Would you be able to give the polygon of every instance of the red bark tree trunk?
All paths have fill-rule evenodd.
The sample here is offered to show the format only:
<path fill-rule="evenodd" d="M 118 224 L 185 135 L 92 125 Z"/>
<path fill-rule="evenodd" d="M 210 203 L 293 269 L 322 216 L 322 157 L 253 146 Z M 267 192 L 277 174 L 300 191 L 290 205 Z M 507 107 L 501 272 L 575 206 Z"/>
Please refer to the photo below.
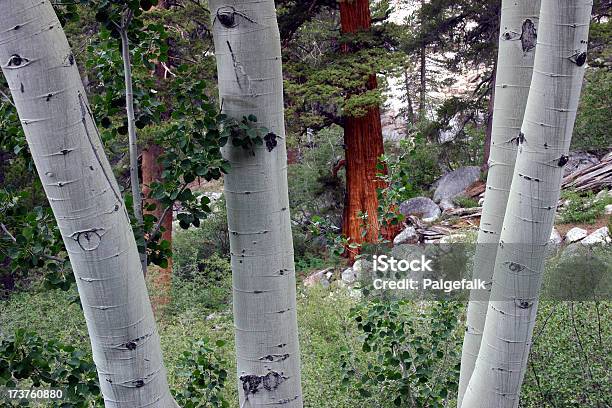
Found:
<path fill-rule="evenodd" d="M 157 160 L 163 152 L 163 148 L 152 142 L 142 150 L 142 187 L 145 204 L 154 204 L 156 208 L 152 211 L 144 210 L 144 213 L 154 215 L 159 221 L 165 209 L 157 199 L 149 198 L 151 182 L 161 182 L 162 178 L 163 167 Z M 156 286 L 159 292 L 159 296 L 153 297 L 152 302 L 155 310 L 157 311 L 170 302 L 170 297 L 172 265 L 172 259 L 170 256 L 167 268 L 160 268 L 155 281 Z M 161 225 L 163 231 L 161 239 L 169 242 L 172 248 L 172 211 L 168 211 Z M 159 81 L 165 80 L 165 70 L 161 63 L 156 63 L 154 74 Z M 167 5 L 165 0 L 160 0 L 155 8 L 162 9 L 167 9 Z M 171 115 L 165 114 L 163 119 L 169 119 Z"/>
<path fill-rule="evenodd" d="M 380 157 L 384 152 L 379 106 L 370 106 L 365 115 L 360 117 L 345 115 L 344 120 L 344 133 L 346 180 L 346 191 L 342 232 L 349 239 L 349 243 L 375 242 L 378 238 L 381 230 L 378 218 L 378 207 L 377 188 L 384 188 L 384 182 L 377 178 L 377 164 Z M 340 1 L 340 9 L 341 29 L 342 33 L 352 33 L 364 30 L 369 30 L 371 26 L 371 18 L 368 0 L 345 1 Z M 368 79 L 367 88 L 371 90 L 377 88 L 377 77 L 373 74 Z M 345 44 L 341 50 L 346 53 L 351 52 L 351 45 Z M 351 260 L 357 253 L 353 249 L 348 249 L 348 255 Z M 359 215 L 360 213 L 367 214 L 367 219 L 365 223 Z"/>

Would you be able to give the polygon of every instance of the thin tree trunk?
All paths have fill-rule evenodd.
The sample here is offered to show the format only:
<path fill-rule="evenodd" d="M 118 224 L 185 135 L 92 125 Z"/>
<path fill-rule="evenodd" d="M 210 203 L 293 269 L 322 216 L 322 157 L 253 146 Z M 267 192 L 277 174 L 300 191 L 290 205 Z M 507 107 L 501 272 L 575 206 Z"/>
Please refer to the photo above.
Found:
<path fill-rule="evenodd" d="M 160 343 L 142 273 L 135 241 L 124 204 L 98 134 L 73 55 L 59 21 L 49 1 L 31 0 L 5 0 L 0 2 L 0 62 L 11 91 L 36 167 L 60 230 L 71 262 L 85 316 L 105 407 L 171 407 L 176 405 L 169 391 L 160 348 Z"/>
<path fill-rule="evenodd" d="M 426 60 L 426 45 L 422 43 L 420 50 L 420 87 L 419 110 L 419 120 L 423 121 L 426 117 Z M 421 0 L 421 10 L 424 6 L 424 0 Z M 421 21 L 421 26 L 423 25 L 423 21 Z"/>
<path fill-rule="evenodd" d="M 124 71 L 126 109 L 128 126 L 129 150 L 130 163 L 129 167 L 130 171 L 130 178 L 131 190 L 133 198 L 133 209 L 135 218 L 138 224 L 137 228 L 143 232 L 144 225 L 142 209 L 142 196 L 138 172 L 138 149 L 135 123 L 134 102 L 129 42 L 127 31 L 132 17 L 131 11 L 128 11 L 122 18 L 121 26 L 118 28 L 120 33 L 121 43 L 121 49 Z M 146 275 L 147 267 L 146 242 L 145 247 L 140 254 L 141 266 L 144 275 Z"/>
<path fill-rule="evenodd" d="M 524 376 L 536 317 L 540 286 L 546 247 L 553 226 L 563 172 L 563 167 L 566 163 L 585 69 L 586 49 L 592 4 L 591 0 L 542 0 L 537 49 L 531 83 L 516 162 L 494 270 L 492 290 L 480 350 L 477 361 L 463 400 L 463 406 L 471 408 L 514 408 L 518 406 L 521 386 Z"/>
<path fill-rule="evenodd" d="M 223 154 L 232 166 L 224 180 L 224 191 L 227 208 L 233 282 L 233 303 L 240 407 L 249 408 L 268 406 L 303 407 L 296 308 L 296 287 L 287 181 L 287 161 L 283 105 L 283 90 L 280 41 L 274 1 L 210 0 L 221 105 L 224 113 L 238 120 L 251 114 L 257 117 L 259 126 L 264 126 L 275 135 L 276 145 L 255 146 L 253 155 L 241 147 L 232 146 L 231 139 L 223 149 Z"/>
<path fill-rule="evenodd" d="M 423 121 L 426 117 L 426 64 L 426 47 L 423 45 L 420 52 L 420 88 L 419 111 L 419 119 Z"/>
<path fill-rule="evenodd" d="M 414 125 L 416 121 L 415 120 L 415 116 L 412 99 L 410 95 L 411 91 L 410 86 L 410 81 L 408 69 L 406 66 L 403 70 L 404 72 L 404 81 L 406 94 L 407 106 L 407 117 L 409 125 Z"/>
<path fill-rule="evenodd" d="M 487 171 L 489 164 L 491 145 L 493 122 L 493 116 L 495 101 L 495 89 L 496 79 L 495 79 L 497 67 L 497 62 L 495 62 L 493 70 L 493 79 L 490 86 L 490 95 L 488 103 L 486 124 L 484 146 L 483 152 L 483 156 L 481 168 L 482 171 Z"/>
<path fill-rule="evenodd" d="M 384 153 L 380 113 L 379 106 L 369 106 L 364 116 L 356 117 L 348 115 L 344 116 L 344 135 L 346 170 L 346 191 L 342 232 L 347 237 L 351 243 L 375 242 L 378 238 L 381 230 L 378 218 L 378 205 L 377 188 L 382 188 L 385 184 L 376 176 L 380 171 L 376 169 L 380 156 Z M 340 2 L 341 29 L 343 33 L 353 33 L 363 30 L 369 30 L 371 26 L 371 18 L 368 0 L 355 0 L 351 2 L 346 1 Z M 367 89 L 372 90 L 377 88 L 377 77 L 373 74 L 368 78 Z M 349 256 L 352 260 L 356 254 L 349 249 Z M 345 46 L 342 51 L 350 52 L 350 46 Z M 367 220 L 363 220 L 360 214 L 367 215 Z"/>

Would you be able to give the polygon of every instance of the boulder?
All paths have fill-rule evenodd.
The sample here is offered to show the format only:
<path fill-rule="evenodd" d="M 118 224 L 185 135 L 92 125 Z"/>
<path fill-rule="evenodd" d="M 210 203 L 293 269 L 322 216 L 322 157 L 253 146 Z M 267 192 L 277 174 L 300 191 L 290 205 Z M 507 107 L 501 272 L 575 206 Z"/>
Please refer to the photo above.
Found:
<path fill-rule="evenodd" d="M 456 208 L 456 206 L 452 200 L 448 198 L 447 198 L 440 200 L 439 207 L 440 207 L 442 211 L 451 210 L 455 208 Z"/>
<path fill-rule="evenodd" d="M 418 242 L 419 238 L 415 228 L 411 226 L 410 225 L 394 238 L 393 243 L 394 245 L 409 244 L 414 244 Z"/>
<path fill-rule="evenodd" d="M 436 203 L 446 198 L 451 199 L 462 193 L 476 181 L 480 179 L 480 168 L 476 166 L 469 166 L 467 167 L 463 167 L 446 174 L 441 178 L 435 191 L 433 198 Z"/>
<path fill-rule="evenodd" d="M 606 199 L 607 197 L 611 197 L 612 199 L 612 190 L 608 191 L 609 190 L 602 190 L 598 192 L 595 197 L 595 201 L 600 201 Z"/>
<path fill-rule="evenodd" d="M 373 268 L 373 263 L 368 260 L 364 258 L 360 258 L 353 263 L 352 269 L 355 275 L 358 280 L 362 278 L 364 276 L 369 275 Z"/>
<path fill-rule="evenodd" d="M 309 287 L 313 287 L 318 283 L 325 287 L 329 287 L 330 283 L 330 278 L 333 274 L 333 268 L 328 268 L 314 273 L 305 278 L 303 282 L 304 286 Z"/>
<path fill-rule="evenodd" d="M 605 215 L 612 215 L 612 204 L 610 204 L 605 206 L 604 211 Z"/>
<path fill-rule="evenodd" d="M 588 236 L 588 231 L 584 229 L 576 227 L 575 227 L 571 229 L 566 233 L 565 239 L 567 242 L 572 243 L 579 241 L 583 239 Z"/>
<path fill-rule="evenodd" d="M 572 173 L 586 168 L 599 163 L 600 161 L 595 155 L 585 152 L 574 152 L 570 153 L 568 162 L 564 167 L 564 177 Z"/>
<path fill-rule="evenodd" d="M 358 277 L 355 271 L 351 268 L 348 268 L 343 271 L 341 275 L 342 281 L 343 282 L 347 284 L 351 284 L 355 282 L 358 278 Z"/>
<path fill-rule="evenodd" d="M 399 212 L 405 216 L 413 215 L 419 218 L 423 219 L 427 219 L 428 221 L 432 221 L 436 219 L 441 215 L 441 211 L 437 204 L 429 198 L 423 197 L 415 197 L 417 198 L 412 198 L 400 204 Z"/>
<path fill-rule="evenodd" d="M 593 245 L 610 243 L 612 241 L 610 237 L 609 232 L 607 227 L 603 227 L 594 231 L 581 241 L 581 244 L 586 246 Z"/>

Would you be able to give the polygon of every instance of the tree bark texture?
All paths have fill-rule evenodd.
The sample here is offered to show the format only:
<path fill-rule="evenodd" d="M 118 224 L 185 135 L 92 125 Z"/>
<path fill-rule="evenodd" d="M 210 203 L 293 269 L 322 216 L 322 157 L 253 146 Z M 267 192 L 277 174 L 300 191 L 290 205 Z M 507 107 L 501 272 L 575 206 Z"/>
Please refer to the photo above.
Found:
<path fill-rule="evenodd" d="M 296 287 L 287 181 L 287 160 L 284 121 L 283 88 L 280 41 L 274 2 L 270 0 L 255 1 L 235 0 L 210 0 L 221 105 L 224 113 L 238 120 L 251 114 L 257 117 L 259 126 L 264 126 L 272 133 L 276 142 L 254 147 L 254 153 L 232 145 L 231 139 L 223 149 L 223 154 L 232 168 L 223 180 L 227 210 L 233 282 L 233 304 L 240 408 L 271 406 L 303 407 L 296 308 Z"/>
<path fill-rule="evenodd" d="M 378 219 L 378 205 L 377 188 L 384 188 L 384 183 L 376 176 L 380 171 L 376 169 L 380 156 L 384 154 L 380 110 L 378 106 L 370 106 L 364 116 L 357 117 L 348 115 L 344 115 L 344 135 L 346 170 L 346 191 L 342 232 L 349 239 L 349 243 L 377 242 L 381 228 Z M 363 30 L 369 30 L 371 26 L 371 18 L 368 1 L 364 0 L 340 1 L 341 33 L 353 33 Z M 368 78 L 367 89 L 372 90 L 377 88 L 377 77 L 373 74 Z M 343 52 L 350 52 L 350 45 L 343 47 Z M 356 254 L 349 249 L 349 256 L 352 260 Z M 360 217 L 360 213 L 368 216 L 365 221 Z"/>
<path fill-rule="evenodd" d="M 495 84 L 495 98 L 491 130 L 491 143 L 486 190 L 477 242 L 473 273 L 473 278 L 491 282 L 495 265 L 496 255 L 510 189 L 524 114 L 531 81 L 534 61 L 540 1 L 526 1 L 502 0 L 499 45 Z M 468 306 L 466 328 L 463 345 L 457 406 L 461 407 L 461 401 L 471 377 L 479 350 L 487 311 L 489 296 L 481 291 L 476 291 L 471 294 Z"/>
<path fill-rule="evenodd" d="M 142 189 L 146 204 L 155 204 L 155 210 L 145 210 L 145 213 L 152 214 L 160 221 L 165 209 L 159 202 L 159 201 L 149 197 L 151 191 L 150 186 L 152 182 L 160 182 L 162 179 L 163 165 L 158 162 L 158 158 L 163 154 L 163 149 L 155 143 L 152 143 L 142 150 L 142 179 L 143 177 Z M 168 268 L 159 268 L 158 276 L 155 283 L 161 294 L 159 297 L 153 299 L 154 306 L 165 306 L 170 300 L 170 294 L 172 274 L 172 257 L 168 257 Z M 172 212 L 170 209 L 166 214 L 161 224 L 163 231 L 161 234 L 161 240 L 165 240 L 172 243 L 172 223 L 173 219 Z"/>
<path fill-rule="evenodd" d="M 471 408 L 516 408 L 519 402 L 520 391 L 526 368 L 535 323 L 545 252 L 554 221 L 564 167 L 566 163 L 586 64 L 586 51 L 592 2 L 588 0 L 542 0 L 537 48 L 532 78 L 512 182 L 495 264 L 492 289 L 478 358 L 463 400 L 463 406 Z"/>
<path fill-rule="evenodd" d="M 159 338 L 147 293 L 134 237 L 125 207 L 98 134 L 73 55 L 59 21 L 48 0 L 2 0 L 0 4 L 0 62 L 11 91 L 36 167 L 63 238 L 72 265 L 88 328 L 93 354 L 106 407 L 172 407 L 176 405 L 169 391 L 161 354 Z"/>
<path fill-rule="evenodd" d="M 163 165 L 158 161 L 160 157 L 164 152 L 163 148 L 153 142 L 151 142 L 142 149 L 142 188 L 144 200 L 147 205 L 155 204 L 155 209 L 151 211 L 144 209 L 144 213 L 154 215 L 159 221 L 164 213 L 165 209 L 159 201 L 153 198 L 149 197 L 151 190 L 150 185 L 154 182 L 162 182 Z M 169 303 L 171 286 L 173 261 L 172 263 L 172 257 L 168 257 L 168 265 L 165 269 L 160 267 L 157 278 L 155 283 L 161 296 L 153 298 L 154 307 L 163 306 Z M 170 243 L 170 248 L 172 248 L 172 230 L 173 214 L 171 210 L 166 213 L 161 223 L 161 239 Z M 160 83 L 165 80 L 166 71 L 161 62 L 157 62 L 155 68 L 154 75 Z M 167 9 L 167 2 L 160 0 L 156 7 L 159 9 Z M 165 112 L 161 117 L 166 120 L 170 119 L 170 112 Z"/>

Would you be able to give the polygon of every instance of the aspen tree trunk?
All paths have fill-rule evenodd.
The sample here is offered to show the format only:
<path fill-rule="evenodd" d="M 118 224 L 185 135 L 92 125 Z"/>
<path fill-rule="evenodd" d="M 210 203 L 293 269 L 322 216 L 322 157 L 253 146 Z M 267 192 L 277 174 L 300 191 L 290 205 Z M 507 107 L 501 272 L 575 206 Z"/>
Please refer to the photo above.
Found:
<path fill-rule="evenodd" d="M 169 391 L 157 332 L 142 273 L 135 241 L 124 204 L 97 131 L 73 55 L 59 21 L 49 1 L 33 0 L 1 0 L 0 5 L 0 63 L 10 88 L 34 161 L 66 246 L 75 276 L 86 320 L 105 407 L 172 407 L 176 405 Z"/>
<path fill-rule="evenodd" d="M 231 163 L 231 169 L 224 179 L 224 193 L 226 199 L 233 281 L 233 299 L 239 398 L 241 408 L 270 406 L 303 407 L 296 309 L 296 289 L 287 182 L 287 159 L 285 137 L 280 39 L 273 0 L 252 1 L 240 0 L 210 0 L 221 104 L 224 113 L 239 120 L 244 116 L 256 115 L 258 125 L 267 127 L 274 135 L 269 144 L 255 147 L 254 154 L 240 147 L 234 147 L 230 140 L 223 149 L 224 157 Z"/>
<path fill-rule="evenodd" d="M 478 359 L 463 400 L 463 406 L 471 408 L 517 408 L 519 401 L 520 391 L 526 368 L 536 316 L 541 278 L 547 243 L 553 226 L 563 172 L 563 167 L 566 163 L 585 69 L 586 51 L 592 2 L 588 0 L 542 0 L 537 48 L 531 85 L 522 130 L 513 179 L 496 259 L 491 296 Z"/>
<path fill-rule="evenodd" d="M 487 110 L 487 115 L 486 124 L 484 145 L 483 154 L 483 159 L 481 167 L 481 171 L 486 171 L 488 170 L 490 155 L 492 135 L 493 123 L 493 116 L 495 101 L 495 89 L 496 79 L 495 79 L 497 67 L 496 68 L 497 62 L 495 62 L 493 69 L 493 77 L 492 81 L 490 85 L 490 93 Z"/>
<path fill-rule="evenodd" d="M 381 188 L 385 185 L 377 176 L 378 172 L 377 167 L 380 156 L 384 153 L 380 113 L 379 106 L 369 106 L 364 116 L 356 117 L 345 114 L 344 121 L 344 131 L 346 183 L 346 193 L 343 220 L 342 233 L 353 243 L 374 242 L 379 238 L 380 227 L 378 219 L 378 203 L 377 188 Z M 369 30 L 371 26 L 371 18 L 368 0 L 340 1 L 341 33 L 353 33 L 363 30 Z M 367 89 L 372 90 L 377 88 L 376 76 L 372 73 L 366 85 Z M 366 225 L 358 213 L 367 214 Z M 345 46 L 342 52 L 351 52 L 350 46 Z M 349 249 L 349 256 L 352 260 L 356 254 Z M 362 233 L 365 227 L 365 237 Z"/>
<path fill-rule="evenodd" d="M 138 171 L 138 148 L 135 121 L 133 86 L 129 42 L 127 30 L 132 18 L 132 13 L 130 9 L 122 17 L 119 29 L 121 41 L 121 50 L 124 72 L 126 110 L 128 127 L 128 133 L 130 165 L 130 184 L 132 195 L 134 216 L 138 224 L 138 228 L 142 230 L 144 227 L 142 203 L 142 196 Z M 139 255 L 141 263 L 142 272 L 146 277 L 147 269 L 147 257 L 146 242 L 143 250 Z"/>
<path fill-rule="evenodd" d="M 495 82 L 495 97 L 492 121 L 490 155 L 488 162 L 488 174 L 473 271 L 473 278 L 491 282 L 495 264 L 496 254 L 513 175 L 520 133 L 532 76 L 540 7 L 540 0 L 522 1 L 502 0 L 499 45 Z M 458 400 L 459 407 L 472 374 L 481 343 L 489 299 L 488 294 L 481 291 L 472 291 L 468 305 L 466 328 L 462 351 Z"/>

